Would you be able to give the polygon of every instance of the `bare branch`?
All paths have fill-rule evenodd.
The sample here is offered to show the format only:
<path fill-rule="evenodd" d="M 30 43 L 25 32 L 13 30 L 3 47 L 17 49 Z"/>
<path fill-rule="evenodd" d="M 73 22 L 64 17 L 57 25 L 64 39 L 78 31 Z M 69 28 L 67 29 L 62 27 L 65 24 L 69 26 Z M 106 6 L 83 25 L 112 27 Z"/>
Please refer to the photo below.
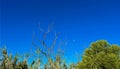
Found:
<path fill-rule="evenodd" d="M 49 25 L 48 24 L 48 29 L 46 33 L 47 34 L 52 30 L 53 26 L 54 23 L 53 23 Z"/>
<path fill-rule="evenodd" d="M 36 37 L 36 40 L 41 43 L 42 47 L 43 46 L 45 50 L 47 49 L 47 45 L 45 44 L 44 40 L 40 40 L 40 39 Z"/>
<path fill-rule="evenodd" d="M 40 27 L 40 23 L 38 23 L 38 27 L 40 31 L 40 32 L 44 33 L 45 32 L 43 28 Z"/>
<path fill-rule="evenodd" d="M 51 32 L 53 25 L 53 23 L 49 25 L 48 24 L 48 28 L 47 31 L 46 31 L 40 27 L 40 22 L 39 24 L 39 29 L 42 34 L 43 32 L 43 39 L 42 40 L 34 36 L 34 37 L 32 38 L 37 40 L 39 42 L 40 42 L 44 49 L 43 49 L 39 47 L 37 47 L 39 46 L 34 43 L 34 40 L 33 41 L 33 43 L 32 44 L 37 48 L 36 53 L 39 54 L 40 53 L 46 57 L 47 59 L 48 60 L 52 58 L 51 55 L 54 56 L 53 48 L 55 47 L 58 37 L 60 33 L 61 32 L 57 33 L 55 31 L 54 38 L 50 47 L 48 48 L 46 43 L 45 42 L 47 35 Z M 63 51 L 62 50 L 58 50 L 57 55 L 61 56 L 60 55 L 62 56 L 63 55 Z M 55 65 L 54 69 L 56 67 Z M 55 55 L 55 57 L 56 57 L 56 56 Z M 54 64 L 53 65 L 54 67 Z M 58 65 L 59 65 L 59 64 L 58 63 Z"/>
<path fill-rule="evenodd" d="M 51 46 L 48 50 L 49 51 L 53 49 L 56 44 L 56 43 L 59 33 L 57 35 L 55 31 L 55 37 Z"/>
<path fill-rule="evenodd" d="M 45 50 L 47 50 L 47 47 L 43 39 L 41 43 Z"/>
<path fill-rule="evenodd" d="M 44 44 L 44 40 L 41 41 L 39 38 L 35 37 L 35 33 L 33 32 L 32 45 L 35 46 L 37 47 L 35 48 L 41 48 L 34 43 L 34 39 L 35 39 L 39 42 L 41 43 L 45 50 L 46 50 L 46 46 L 47 47 L 45 43 Z"/>
<path fill-rule="evenodd" d="M 36 54 L 39 54 L 37 52 L 38 50 L 40 54 L 41 52 L 46 58 L 47 56 L 47 54 L 41 50 L 39 46 L 38 47 L 35 43 L 31 43 L 37 48 Z"/>

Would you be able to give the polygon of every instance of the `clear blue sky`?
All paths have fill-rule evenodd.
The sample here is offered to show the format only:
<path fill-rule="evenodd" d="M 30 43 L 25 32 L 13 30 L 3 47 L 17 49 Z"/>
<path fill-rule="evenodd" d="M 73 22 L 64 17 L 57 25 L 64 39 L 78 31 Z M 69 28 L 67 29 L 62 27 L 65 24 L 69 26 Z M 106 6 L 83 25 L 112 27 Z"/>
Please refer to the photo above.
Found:
<path fill-rule="evenodd" d="M 32 39 L 32 35 L 33 31 L 36 33 L 39 31 L 38 28 L 38 23 L 40 22 L 42 27 L 44 28 L 49 24 L 53 22 L 54 22 L 54 30 L 58 31 L 56 32 L 61 32 L 59 39 L 65 39 L 68 44 L 67 43 L 67 46 L 60 47 L 64 50 L 66 59 L 69 61 L 71 61 L 75 62 L 77 60 L 75 59 L 74 59 L 77 53 L 77 52 L 81 55 L 85 49 L 89 47 L 89 44 L 94 41 L 103 39 L 107 40 L 111 43 L 120 44 L 120 1 L 118 0 L 1 0 L 0 5 L 0 40 L 1 46 L 6 45 L 9 51 L 14 53 L 16 52 L 21 53 L 25 52 L 29 52 L 30 48 L 32 48 L 32 43 L 31 45 Z M 36 34 L 37 37 L 39 34 Z"/>

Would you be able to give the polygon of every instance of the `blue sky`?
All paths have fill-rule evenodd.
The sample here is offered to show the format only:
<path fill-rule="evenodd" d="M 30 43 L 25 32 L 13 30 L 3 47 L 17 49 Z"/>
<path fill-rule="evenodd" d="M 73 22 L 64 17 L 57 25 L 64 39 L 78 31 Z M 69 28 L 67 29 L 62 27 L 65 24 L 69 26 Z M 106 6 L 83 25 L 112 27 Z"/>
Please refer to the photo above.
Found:
<path fill-rule="evenodd" d="M 61 49 L 63 49 L 65 53 L 65 58 L 69 61 L 75 62 L 77 60 L 76 58 L 76 54 L 77 54 L 81 55 L 85 49 L 89 47 L 90 43 L 94 41 L 103 39 L 108 40 L 111 44 L 115 43 L 116 44 L 120 44 L 120 1 L 118 0 L 2 0 L 0 3 L 1 4 L 0 11 L 1 9 L 0 20 L 0 40 L 1 46 L 2 46 L 6 45 L 9 51 L 10 52 L 14 53 L 16 52 L 20 53 L 29 52 L 32 47 L 33 50 L 32 43 L 32 38 L 33 30 L 36 34 L 36 36 L 40 36 L 39 35 L 38 23 L 40 23 L 42 28 L 46 29 L 47 25 L 51 23 L 55 23 L 54 24 L 53 30 L 60 33 L 59 39 L 65 40 L 67 43 L 67 45 L 66 46 L 62 46 Z"/>

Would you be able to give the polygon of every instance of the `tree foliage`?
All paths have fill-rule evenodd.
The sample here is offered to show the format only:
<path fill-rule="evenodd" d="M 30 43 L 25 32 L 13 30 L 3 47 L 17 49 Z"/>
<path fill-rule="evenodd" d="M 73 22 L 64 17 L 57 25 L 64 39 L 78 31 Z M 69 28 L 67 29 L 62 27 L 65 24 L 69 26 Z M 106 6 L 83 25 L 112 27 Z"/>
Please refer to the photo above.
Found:
<path fill-rule="evenodd" d="M 114 45 L 110 45 L 107 41 L 103 40 L 101 40 L 91 43 L 90 47 L 85 50 L 84 53 L 83 58 L 82 56 L 82 61 L 78 63 L 78 65 L 77 69 L 120 69 L 120 46 L 116 45 L 112 44 Z"/>

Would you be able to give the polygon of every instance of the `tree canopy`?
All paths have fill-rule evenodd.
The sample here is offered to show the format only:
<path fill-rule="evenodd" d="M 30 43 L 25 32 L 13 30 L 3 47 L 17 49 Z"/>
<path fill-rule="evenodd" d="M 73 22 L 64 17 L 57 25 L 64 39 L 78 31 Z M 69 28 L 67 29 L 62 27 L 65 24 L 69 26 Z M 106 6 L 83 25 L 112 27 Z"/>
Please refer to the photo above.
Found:
<path fill-rule="evenodd" d="M 107 42 L 108 41 L 102 40 L 101 40 L 91 43 L 90 47 L 85 50 L 82 58 L 82 61 L 78 63 L 78 65 L 77 69 L 120 69 L 120 46 L 114 44 L 112 45 Z"/>

